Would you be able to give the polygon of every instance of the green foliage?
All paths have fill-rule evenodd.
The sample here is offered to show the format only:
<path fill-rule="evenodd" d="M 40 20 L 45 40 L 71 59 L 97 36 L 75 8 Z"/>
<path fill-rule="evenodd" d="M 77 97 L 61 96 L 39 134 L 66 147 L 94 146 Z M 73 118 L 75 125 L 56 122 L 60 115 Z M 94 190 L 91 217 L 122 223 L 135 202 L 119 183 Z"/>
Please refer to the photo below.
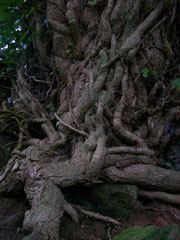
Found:
<path fill-rule="evenodd" d="M 74 45 L 71 41 L 69 44 L 68 42 L 68 46 L 72 47 Z"/>
<path fill-rule="evenodd" d="M 104 185 L 99 185 L 94 188 L 89 188 L 89 198 L 92 203 L 94 207 L 94 211 L 98 212 L 105 215 L 115 218 L 126 219 L 130 216 L 132 212 L 137 199 L 137 189 L 135 186 L 122 184 L 102 184 Z"/>
<path fill-rule="evenodd" d="M 97 0 L 92 0 L 94 1 L 89 1 L 88 4 L 93 6 L 97 4 Z"/>
<path fill-rule="evenodd" d="M 17 64 L 17 59 L 20 55 L 28 46 L 31 42 L 32 40 L 32 36 L 30 20 L 36 9 L 23 0 L 0 0 L 0 40 L 1 50 L 4 57 L 3 62 L 4 63 L 10 68 L 15 67 L 13 66 Z M 2 68 L 1 70 L 1 75 L 2 73 Z"/>
<path fill-rule="evenodd" d="M 153 76 L 155 78 L 159 77 L 158 76 L 157 72 L 155 71 L 153 71 L 147 68 L 145 68 L 141 70 L 141 73 L 144 75 L 142 76 L 146 78 L 150 75 Z"/>
<path fill-rule="evenodd" d="M 56 127 L 58 127 L 59 126 L 61 122 L 59 121 L 56 122 Z"/>
<path fill-rule="evenodd" d="M 176 79 L 170 82 L 178 88 L 180 88 L 180 78 L 176 78 Z"/>
<path fill-rule="evenodd" d="M 74 23 L 75 23 L 75 19 L 73 19 L 67 23 L 71 24 L 70 25 Z"/>
<path fill-rule="evenodd" d="M 44 26 L 49 23 L 49 20 L 47 19 L 45 19 L 42 24 L 42 26 Z"/>
<path fill-rule="evenodd" d="M 149 69 L 145 68 L 141 70 L 141 73 L 143 73 L 143 76 L 146 78 L 148 75 L 150 71 Z"/>
<path fill-rule="evenodd" d="M 60 34 L 55 34 L 53 38 L 54 39 L 60 38 Z"/>
<path fill-rule="evenodd" d="M 146 226 L 148 227 L 135 226 L 128 228 L 124 230 L 118 235 L 112 238 L 112 240 L 166 240 L 171 239 L 175 240 L 176 239 L 178 240 L 180 236 L 179 230 L 179 226 L 174 224 L 175 225 L 168 225 L 161 228 L 157 228 L 156 226 Z"/>
<path fill-rule="evenodd" d="M 153 232 L 155 232 L 157 228 L 154 226 L 140 227 L 142 226 L 135 226 L 124 230 L 118 235 L 114 237 L 113 236 L 113 240 L 142 240 L 147 236 Z"/>
<path fill-rule="evenodd" d="M 67 51 L 66 49 L 66 53 L 70 54 L 71 50 L 72 49 L 68 49 Z"/>
<path fill-rule="evenodd" d="M 155 231 L 153 231 L 144 238 L 143 240 L 179 240 L 180 234 L 179 230 L 180 230 L 178 225 L 172 224 L 173 225 L 168 225 L 163 227 L 163 228 L 158 229 Z"/>

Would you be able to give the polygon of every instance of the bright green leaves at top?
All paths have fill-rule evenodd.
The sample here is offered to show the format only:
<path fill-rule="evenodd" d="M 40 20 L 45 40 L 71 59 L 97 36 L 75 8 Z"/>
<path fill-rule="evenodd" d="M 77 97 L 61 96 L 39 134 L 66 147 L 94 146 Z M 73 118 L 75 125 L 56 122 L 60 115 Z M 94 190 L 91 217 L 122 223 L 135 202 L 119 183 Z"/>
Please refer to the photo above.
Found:
<path fill-rule="evenodd" d="M 172 84 L 176 86 L 176 87 L 180 89 L 180 78 L 176 78 L 175 80 L 171 81 Z"/>
<path fill-rule="evenodd" d="M 89 1 L 88 4 L 92 6 L 95 6 L 97 4 L 97 0 L 92 0 L 94 1 Z"/>
<path fill-rule="evenodd" d="M 4 23 L 13 25 L 13 22 L 11 20 L 16 18 L 17 17 L 13 14 L 16 13 L 22 9 L 25 4 L 26 3 L 22 0 L 0 0 L 0 24 Z M 20 14 L 19 17 L 21 17 Z M 9 22 L 10 21 L 12 22 Z"/>
<path fill-rule="evenodd" d="M 20 53 L 25 50 L 30 43 L 31 43 L 32 39 L 32 34 L 31 29 L 30 20 L 35 11 L 35 8 L 31 6 L 29 1 L 19 0 L 0 0 L 0 47 L 4 57 L 3 58 L 3 63 L 4 63 L 9 67 L 15 66 L 17 63 L 18 56 L 20 56 Z"/>
<path fill-rule="evenodd" d="M 23 0 L 0 0 L 0 43 L 2 50 L 6 53 L 12 53 L 12 51 L 23 49 L 30 43 L 30 26 L 28 21 L 34 13 L 35 12 L 35 8 L 30 6 Z"/>

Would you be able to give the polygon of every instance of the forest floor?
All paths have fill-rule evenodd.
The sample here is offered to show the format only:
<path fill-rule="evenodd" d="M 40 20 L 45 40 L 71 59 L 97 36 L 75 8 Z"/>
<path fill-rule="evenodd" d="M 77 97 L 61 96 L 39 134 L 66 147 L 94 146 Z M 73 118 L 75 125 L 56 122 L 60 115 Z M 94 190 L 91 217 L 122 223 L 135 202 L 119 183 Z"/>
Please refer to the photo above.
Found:
<path fill-rule="evenodd" d="M 145 200 L 138 201 L 130 218 L 121 222 L 120 226 L 115 226 L 111 224 L 101 222 L 94 219 L 88 218 L 84 216 L 81 216 L 79 224 L 73 223 L 69 217 L 65 215 L 62 220 L 61 229 L 60 228 L 61 236 L 60 240 L 110 240 L 114 236 L 121 232 L 123 229 L 134 226 L 142 226 L 155 225 L 159 227 L 162 227 L 168 224 L 180 224 L 180 207 L 172 206 L 168 204 L 162 203 L 155 201 Z M 28 233 L 21 229 L 22 225 L 23 218 L 23 214 L 29 207 L 27 201 L 23 198 L 10 199 L 6 198 L 6 199 L 0 198 L 0 240 L 22 240 L 24 236 L 28 234 Z"/>

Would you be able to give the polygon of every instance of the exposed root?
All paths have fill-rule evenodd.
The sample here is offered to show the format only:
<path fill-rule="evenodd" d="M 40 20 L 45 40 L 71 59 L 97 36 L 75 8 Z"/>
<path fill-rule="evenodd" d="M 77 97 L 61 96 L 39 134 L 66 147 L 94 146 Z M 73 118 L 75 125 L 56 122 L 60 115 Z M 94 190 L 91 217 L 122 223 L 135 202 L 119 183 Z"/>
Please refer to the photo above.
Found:
<path fill-rule="evenodd" d="M 59 119 L 60 123 L 66 127 L 67 127 L 71 130 L 77 133 L 86 137 L 89 137 L 89 135 L 85 132 L 74 128 L 68 124 L 64 122 L 60 119 L 56 113 L 54 113 L 54 115 L 57 119 L 58 121 Z"/>
<path fill-rule="evenodd" d="M 88 216 L 102 221 L 111 223 L 116 225 L 120 225 L 120 222 L 112 218 L 105 216 L 98 214 L 100 213 L 96 213 L 89 211 L 85 210 L 78 206 L 75 206 L 79 211 Z"/>
<path fill-rule="evenodd" d="M 64 209 L 67 214 L 72 218 L 74 222 L 79 223 L 79 220 L 77 212 L 72 205 L 68 203 L 65 201 L 64 202 Z"/>
<path fill-rule="evenodd" d="M 32 208 L 25 213 L 25 217 L 23 225 L 24 228 L 32 231 L 32 230 L 42 235 L 46 239 L 55 240 L 59 240 L 58 232 L 59 234 L 59 229 L 60 219 L 63 215 L 64 209 L 64 198 L 59 188 L 50 181 L 30 181 L 26 185 L 25 189 L 27 196 L 31 203 Z"/>
<path fill-rule="evenodd" d="M 147 188 L 151 190 L 161 191 L 173 193 L 180 193 L 180 172 L 178 172 L 151 165 L 145 164 L 136 164 L 138 165 L 133 165 L 123 168 L 122 170 L 115 167 L 110 167 L 103 170 L 103 175 L 106 179 L 107 178 L 112 182 L 129 183 L 137 185 L 139 187 Z"/>
<path fill-rule="evenodd" d="M 173 204 L 180 205 L 180 194 L 172 194 L 164 192 L 154 191 L 145 191 L 141 190 L 137 192 L 140 197 L 145 197 L 153 199 L 161 200 L 168 203 Z"/>
<path fill-rule="evenodd" d="M 172 70 L 178 59 L 171 65 L 173 54 L 173 43 L 177 48 L 174 52 L 178 50 L 176 31 L 165 28 L 168 18 L 162 14 L 168 1 L 150 1 L 134 0 L 130 3 L 122 0 L 94 1 L 96 5 L 82 0 L 48 0 L 43 2 L 43 8 L 46 8 L 46 16 L 38 16 L 38 11 L 36 11 L 33 25 L 38 33 L 33 40 L 33 45 L 38 54 L 29 60 L 30 52 L 18 73 L 14 84 L 11 104 L 2 103 L 0 122 L 15 120 L 19 128 L 15 127 L 15 133 L 19 138 L 18 145 L 7 165 L 0 174 L 0 194 L 9 194 L 25 187 L 25 191 L 32 207 L 25 215 L 24 227 L 37 232 L 51 240 L 57 240 L 60 220 L 65 210 L 75 222 L 79 222 L 77 209 L 89 217 L 119 225 L 118 221 L 97 213 L 93 213 L 67 203 L 58 187 L 67 187 L 79 183 L 84 184 L 99 183 L 105 181 L 135 184 L 139 188 L 157 191 L 153 192 L 139 191 L 140 196 L 163 200 L 170 203 L 180 204 L 180 173 L 154 166 L 160 145 L 165 146 L 169 140 L 166 141 L 168 123 L 173 122 L 180 110 L 176 106 L 179 100 L 170 87 L 170 80 L 178 76 L 178 68 Z M 165 13 L 171 14 L 169 29 L 176 20 L 176 12 L 175 1 L 171 1 Z M 148 86 L 148 78 L 142 79 L 142 68 L 148 68 L 149 74 L 157 73 L 156 81 Z M 54 122 L 51 118 L 53 112 L 60 125 L 57 130 L 54 126 Z M 33 129 L 37 126 L 41 126 L 39 134 Z M 35 97 L 31 91 L 37 86 L 37 90 Z M 48 19 L 48 24 L 42 24 L 44 19 Z M 42 98 L 40 88 L 46 97 Z M 24 69 L 29 73 L 24 77 Z"/>
<path fill-rule="evenodd" d="M 152 150 L 151 150 L 144 148 L 131 147 L 125 146 L 119 146 L 121 147 L 116 147 L 108 148 L 107 151 L 108 154 L 115 154 L 122 153 L 120 154 L 124 153 L 131 154 L 140 155 L 144 155 L 151 156 L 155 155 L 155 152 Z"/>

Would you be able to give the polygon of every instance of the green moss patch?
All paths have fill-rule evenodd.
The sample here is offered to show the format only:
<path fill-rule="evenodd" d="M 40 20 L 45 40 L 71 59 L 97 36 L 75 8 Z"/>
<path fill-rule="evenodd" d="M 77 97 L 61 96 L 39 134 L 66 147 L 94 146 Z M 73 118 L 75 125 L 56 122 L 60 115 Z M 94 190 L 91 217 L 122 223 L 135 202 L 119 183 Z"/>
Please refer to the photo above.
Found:
<path fill-rule="evenodd" d="M 155 226 L 146 226 L 148 227 L 135 226 L 124 230 L 118 235 L 112 238 L 114 239 L 111 240 L 170 240 L 170 239 L 174 240 L 178 240 L 180 236 L 179 230 L 179 226 L 175 225 L 168 225 L 162 228 L 158 228 Z"/>

